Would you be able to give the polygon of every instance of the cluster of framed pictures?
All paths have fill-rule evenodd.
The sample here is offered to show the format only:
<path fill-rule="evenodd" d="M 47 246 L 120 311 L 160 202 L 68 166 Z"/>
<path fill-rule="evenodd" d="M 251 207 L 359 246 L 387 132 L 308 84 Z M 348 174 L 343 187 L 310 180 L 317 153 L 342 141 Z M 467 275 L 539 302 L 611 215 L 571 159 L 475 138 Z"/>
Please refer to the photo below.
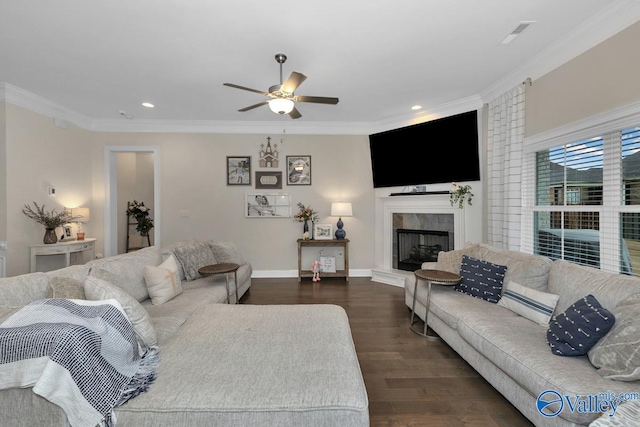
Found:
<path fill-rule="evenodd" d="M 293 156 L 286 156 L 286 185 L 311 185 L 311 155 L 295 155 Z M 227 156 L 227 185 L 252 185 L 251 156 Z M 274 190 L 283 188 L 283 171 L 255 171 L 255 189 Z"/>

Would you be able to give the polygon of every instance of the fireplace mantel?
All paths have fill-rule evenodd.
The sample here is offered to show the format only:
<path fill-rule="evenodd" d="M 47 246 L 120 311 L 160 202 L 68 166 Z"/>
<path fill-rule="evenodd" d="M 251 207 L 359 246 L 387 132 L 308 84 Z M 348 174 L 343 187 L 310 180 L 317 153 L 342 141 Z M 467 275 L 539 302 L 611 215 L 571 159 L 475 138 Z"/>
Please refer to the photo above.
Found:
<path fill-rule="evenodd" d="M 409 272 L 393 269 L 392 255 L 393 251 L 393 226 L 392 217 L 394 213 L 443 214 L 452 214 L 454 219 L 454 249 L 462 248 L 466 240 L 465 225 L 465 209 L 460 209 L 451 205 L 448 192 L 444 194 L 438 194 L 403 196 L 395 196 L 377 197 L 376 202 L 376 237 L 375 244 L 376 268 L 372 270 L 372 280 L 399 286 L 404 286 L 404 279 Z"/>

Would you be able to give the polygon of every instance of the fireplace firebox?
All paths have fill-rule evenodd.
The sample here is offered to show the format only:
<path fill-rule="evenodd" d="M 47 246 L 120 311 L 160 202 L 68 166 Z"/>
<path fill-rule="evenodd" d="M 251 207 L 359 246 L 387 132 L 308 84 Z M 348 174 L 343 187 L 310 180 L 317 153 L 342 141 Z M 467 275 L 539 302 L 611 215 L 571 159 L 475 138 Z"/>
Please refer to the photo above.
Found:
<path fill-rule="evenodd" d="M 406 229 L 396 229 L 396 241 L 397 269 L 408 271 L 414 271 L 421 268 L 422 262 L 435 262 L 440 251 L 449 251 L 449 231 Z"/>

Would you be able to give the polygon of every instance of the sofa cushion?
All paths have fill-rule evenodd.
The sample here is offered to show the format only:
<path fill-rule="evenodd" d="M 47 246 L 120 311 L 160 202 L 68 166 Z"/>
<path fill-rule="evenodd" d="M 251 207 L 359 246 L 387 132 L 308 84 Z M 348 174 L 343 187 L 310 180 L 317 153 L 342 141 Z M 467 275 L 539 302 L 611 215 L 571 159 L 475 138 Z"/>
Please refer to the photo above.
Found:
<path fill-rule="evenodd" d="M 498 304 L 509 309 L 518 314 L 541 325 L 547 325 L 549 322 L 553 313 L 559 297 L 558 295 L 541 292 L 521 285 L 513 281 L 509 281 L 506 285 L 501 298 Z"/>
<path fill-rule="evenodd" d="M 85 281 L 85 286 L 84 290 L 88 300 L 98 300 L 115 299 L 120 303 L 133 327 L 141 347 L 145 348 L 157 346 L 157 335 L 147 311 L 140 305 L 140 303 L 126 292 L 115 285 L 97 277 L 92 276 L 88 276 Z"/>
<path fill-rule="evenodd" d="M 480 244 L 469 244 L 462 249 L 438 252 L 437 269 L 457 274 L 459 274 L 463 256 L 467 255 L 478 259 Z"/>
<path fill-rule="evenodd" d="M 610 309 L 616 306 L 618 302 L 640 291 L 640 278 L 607 272 L 591 267 L 583 266 L 557 259 L 553 264 L 549 277 L 549 285 L 548 292 L 560 295 L 556 309 L 556 313 L 563 311 L 577 300 L 585 295 L 592 294 L 605 307 Z"/>
<path fill-rule="evenodd" d="M 90 263 L 91 269 L 89 274 L 106 280 L 118 286 L 138 301 L 142 301 L 150 297 L 149 296 L 144 277 L 144 268 L 148 265 L 157 266 L 162 262 L 160 251 L 153 247 L 148 247 L 137 251 L 106 258 Z M 105 272 L 108 274 L 101 274 Z"/>
<path fill-rule="evenodd" d="M 49 282 L 49 285 L 47 298 L 81 299 L 82 300 L 86 299 L 84 291 L 84 283 L 78 280 L 66 277 L 53 276 Z"/>
<path fill-rule="evenodd" d="M 234 243 L 229 241 L 224 242 L 208 241 L 215 258 L 218 263 L 235 263 L 239 265 L 242 265 L 246 263 L 246 261 L 237 247 Z"/>
<path fill-rule="evenodd" d="M 156 305 L 162 304 L 178 295 L 182 292 L 182 284 L 178 267 L 175 257 L 172 255 L 158 266 L 145 266 L 144 275 L 147 288 L 153 304 Z"/>
<path fill-rule="evenodd" d="M 587 353 L 592 364 L 598 369 L 598 373 L 605 378 L 623 381 L 631 381 L 640 380 L 640 293 L 631 296 L 620 302 L 612 311 L 616 319 L 615 323 L 609 332 Z"/>
<path fill-rule="evenodd" d="M 0 306 L 21 307 L 33 301 L 46 298 L 47 295 L 50 278 L 46 273 L 36 272 L 5 278 L 0 278 Z"/>
<path fill-rule="evenodd" d="M 507 270 L 504 278 L 505 282 L 514 281 L 524 286 L 541 291 L 546 292 L 549 278 L 549 273 L 553 264 L 551 260 L 545 257 L 538 255 L 528 254 L 516 251 L 497 248 L 486 244 L 479 244 L 479 258 L 497 264 L 507 266 Z"/>
<path fill-rule="evenodd" d="M 506 266 L 494 264 L 490 262 L 463 255 L 459 273 L 462 279 L 460 283 L 455 285 L 455 289 L 460 292 L 483 299 L 489 302 L 496 303 L 500 300 L 504 276 L 507 269 Z"/>
<path fill-rule="evenodd" d="M 615 322 L 615 316 L 608 310 L 602 306 L 593 295 L 587 295 L 577 301 L 564 312 L 554 317 L 550 323 L 547 333 L 547 340 L 554 354 L 562 356 L 578 356 L 585 355 L 612 327 Z"/>
<path fill-rule="evenodd" d="M 173 316 L 190 316 L 202 307 L 206 305 L 221 303 L 226 303 L 226 288 L 223 275 L 215 278 L 212 277 L 202 278 L 187 282 L 183 282 L 183 291 L 179 296 L 168 301 L 161 305 L 153 305 L 150 299 L 146 300 L 141 303 L 153 320 L 158 317 Z"/>
<path fill-rule="evenodd" d="M 218 263 L 208 243 L 196 240 L 183 241 L 172 250 L 184 272 L 186 280 L 194 280 L 202 277 L 198 271 L 201 267 Z"/>
<path fill-rule="evenodd" d="M 461 319 L 458 324 L 458 335 L 486 358 L 483 362 L 497 367 L 533 396 L 530 405 L 535 406 L 535 397 L 546 390 L 554 390 L 563 396 L 570 396 L 573 402 L 577 396 L 584 396 L 610 390 L 612 393 L 640 392 L 640 384 L 625 382 L 616 382 L 600 377 L 586 356 L 568 357 L 559 357 L 550 352 L 546 339 L 546 328 L 520 316 L 504 317 L 495 317 L 492 312 L 500 306 L 493 305 L 491 310 Z M 557 421 L 563 419 L 581 425 L 587 425 L 597 417 L 597 413 L 571 412 L 566 403 Z M 550 419 L 542 419 L 539 425 L 544 425 Z"/>

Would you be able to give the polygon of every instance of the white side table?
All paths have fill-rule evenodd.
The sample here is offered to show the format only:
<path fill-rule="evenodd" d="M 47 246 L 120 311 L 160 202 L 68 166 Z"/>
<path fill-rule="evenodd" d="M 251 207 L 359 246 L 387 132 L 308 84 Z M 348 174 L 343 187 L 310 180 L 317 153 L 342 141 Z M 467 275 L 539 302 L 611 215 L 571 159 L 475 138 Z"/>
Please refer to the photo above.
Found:
<path fill-rule="evenodd" d="M 95 244 L 96 238 L 85 238 L 87 239 L 65 242 L 61 242 L 53 244 L 46 244 L 30 245 L 30 272 L 37 272 L 37 257 L 41 256 L 64 255 L 65 259 L 64 267 L 70 266 L 71 257 L 71 253 L 88 252 L 92 255 L 90 259 L 95 259 Z"/>

